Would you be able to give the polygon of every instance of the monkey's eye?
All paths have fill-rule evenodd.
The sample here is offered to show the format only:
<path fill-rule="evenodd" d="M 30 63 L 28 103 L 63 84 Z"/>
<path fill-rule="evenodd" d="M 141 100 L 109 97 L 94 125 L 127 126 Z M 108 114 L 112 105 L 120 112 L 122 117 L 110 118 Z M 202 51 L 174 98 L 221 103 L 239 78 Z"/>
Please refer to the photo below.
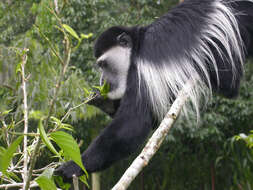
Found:
<path fill-rule="evenodd" d="M 128 36 L 125 32 L 121 34 L 117 37 L 117 39 L 118 43 L 123 46 L 129 46 L 131 41 L 129 34 Z"/>
<path fill-rule="evenodd" d="M 101 68 L 107 67 L 108 64 L 107 61 L 103 60 L 99 60 L 97 63 L 97 65 Z"/>

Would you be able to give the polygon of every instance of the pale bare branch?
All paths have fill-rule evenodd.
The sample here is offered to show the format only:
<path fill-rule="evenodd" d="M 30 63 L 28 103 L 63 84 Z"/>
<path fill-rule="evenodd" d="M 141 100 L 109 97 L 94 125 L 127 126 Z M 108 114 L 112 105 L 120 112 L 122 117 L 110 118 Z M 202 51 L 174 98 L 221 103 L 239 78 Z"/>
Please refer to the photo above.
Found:
<path fill-rule="evenodd" d="M 79 190 L 79 189 L 78 176 L 77 178 L 74 174 L 73 176 L 73 182 L 74 190 Z"/>
<path fill-rule="evenodd" d="M 161 145 L 166 136 L 173 125 L 181 110 L 188 98 L 188 92 L 192 89 L 194 85 L 190 82 L 185 85 L 185 87 L 181 91 L 163 120 L 157 130 L 155 131 L 142 151 L 139 156 L 135 159 L 131 165 L 126 171 L 119 181 L 112 189 L 113 190 L 124 190 L 128 188 L 128 187 L 135 178 L 145 166 L 146 166 L 157 151 Z"/>
<path fill-rule="evenodd" d="M 29 50 L 25 48 L 24 51 L 24 55 L 22 55 L 21 73 L 22 81 L 23 100 L 23 104 L 24 118 L 24 134 L 27 134 L 28 132 L 28 113 L 27 98 L 26 83 L 25 66 L 27 62 L 27 53 Z M 27 180 L 28 174 L 28 164 L 29 160 L 27 148 L 27 135 L 24 135 L 24 143 L 23 147 L 24 155 L 23 170 L 23 174 L 22 174 L 24 182 L 28 181 Z M 25 182 L 23 185 L 23 189 L 25 189 Z"/>

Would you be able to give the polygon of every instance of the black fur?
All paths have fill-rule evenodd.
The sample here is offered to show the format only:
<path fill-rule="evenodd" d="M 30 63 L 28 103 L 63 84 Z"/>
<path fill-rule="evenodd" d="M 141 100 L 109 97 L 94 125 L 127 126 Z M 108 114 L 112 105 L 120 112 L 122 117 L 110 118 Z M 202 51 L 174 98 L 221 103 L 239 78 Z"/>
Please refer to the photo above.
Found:
<path fill-rule="evenodd" d="M 219 2 L 219 0 L 186 0 L 186 1 L 170 11 L 169 13 L 160 18 L 150 25 L 142 27 L 113 27 L 102 33 L 96 42 L 94 50 L 95 57 L 99 57 L 109 49 L 117 44 L 117 37 L 124 32 L 132 38 L 133 46 L 131 54 L 131 63 L 128 74 L 126 91 L 121 100 L 117 100 L 117 105 L 114 101 L 108 101 L 109 112 L 102 104 L 104 100 L 99 99 L 97 103 L 95 102 L 91 103 L 101 108 L 114 117 L 112 123 L 107 126 L 82 155 L 82 159 L 85 167 L 88 172 L 93 172 L 105 169 L 115 162 L 129 155 L 137 149 L 143 142 L 153 127 L 155 121 L 153 112 L 147 102 L 149 101 L 145 85 L 138 85 L 138 58 L 141 57 L 151 62 L 157 66 L 167 59 L 178 60 L 193 48 L 198 45 L 201 29 L 205 28 L 206 20 L 206 15 L 215 11 L 212 6 L 208 6 L 213 2 Z M 224 54 L 220 55 L 212 45 L 207 43 L 213 54 L 218 67 L 219 83 L 213 66 L 209 59 L 203 62 L 203 66 L 207 68 L 210 78 L 213 91 L 220 93 L 227 97 L 232 97 L 237 96 L 243 68 L 239 62 L 238 57 L 234 54 L 236 73 L 233 73 L 230 61 L 227 57 L 226 49 L 217 40 L 217 44 Z M 246 47 L 246 55 L 253 55 L 253 44 L 252 39 L 253 35 L 253 3 L 240 1 L 224 1 L 241 14 L 236 15 L 241 35 Z M 73 174 L 80 175 L 84 172 L 73 162 L 69 162 L 58 168 L 57 173 L 67 178 L 71 178 Z M 201 68 L 196 64 L 195 66 L 197 71 L 201 72 Z M 137 94 L 140 86 L 141 98 Z M 206 82 L 206 78 L 201 79 Z"/>
<path fill-rule="evenodd" d="M 93 99 L 91 101 L 87 102 L 87 104 L 95 106 L 99 108 L 104 112 L 110 116 L 113 117 L 117 111 L 120 105 L 120 100 L 111 100 L 102 96 L 101 96 L 99 92 L 97 92 L 97 96 Z"/>
<path fill-rule="evenodd" d="M 231 4 L 234 9 L 241 13 L 241 14 L 237 16 L 241 33 L 245 44 L 246 50 L 246 54 L 249 56 L 253 56 L 253 15 L 252 4 L 253 2 L 245 2 L 243 1 L 239 3 L 233 3 Z"/>
<path fill-rule="evenodd" d="M 136 69 L 135 65 L 131 65 L 129 73 L 128 82 L 128 86 L 124 96 L 121 100 L 120 108 L 119 107 L 112 123 L 103 130 L 100 134 L 91 144 L 86 151 L 82 154 L 82 160 L 87 171 L 89 172 L 93 172 L 105 169 L 106 168 L 116 161 L 128 156 L 138 148 L 143 142 L 146 138 L 152 127 L 152 119 L 151 112 L 144 107 L 140 107 L 137 99 L 136 98 L 137 94 L 136 73 Z M 78 176 L 83 175 L 83 171 L 72 161 L 66 163 L 56 170 L 55 174 L 63 176 L 66 181 L 69 181 L 74 173 Z"/>
<path fill-rule="evenodd" d="M 121 34 L 125 32 L 127 34 L 132 37 L 132 42 L 134 43 L 133 47 L 136 49 L 138 48 L 139 36 L 139 32 L 138 27 L 130 27 L 132 28 L 124 27 L 120 27 L 114 26 L 116 27 L 112 27 L 105 32 L 100 35 L 96 42 L 94 46 L 94 55 L 97 59 L 100 56 L 109 49 L 114 46 L 118 45 L 117 37 Z"/>

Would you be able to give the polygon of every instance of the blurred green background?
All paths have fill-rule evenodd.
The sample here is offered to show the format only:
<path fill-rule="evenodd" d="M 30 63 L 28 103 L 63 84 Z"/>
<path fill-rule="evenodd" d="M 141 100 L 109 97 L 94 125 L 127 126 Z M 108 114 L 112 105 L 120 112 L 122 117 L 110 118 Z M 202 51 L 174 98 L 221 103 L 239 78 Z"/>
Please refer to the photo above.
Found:
<path fill-rule="evenodd" d="M 235 141 L 233 137 L 241 133 L 249 134 L 253 127 L 253 64 L 246 64 L 245 76 L 241 84 L 240 94 L 238 98 L 230 100 L 215 95 L 206 108 L 207 112 L 201 115 L 201 120 L 197 125 L 195 120 L 190 118 L 189 122 L 179 121 L 171 131 L 164 144 L 148 166 L 144 169 L 131 186 L 129 190 L 210 190 L 253 190 L 253 154 L 252 149 L 248 148 L 243 141 Z M 29 48 L 27 70 L 30 75 L 28 83 L 28 104 L 30 111 L 38 111 L 47 113 L 49 101 L 52 96 L 55 83 L 59 74 L 60 66 L 56 57 L 52 55 L 48 43 L 39 35 L 34 27 L 35 23 L 47 37 L 54 43 L 57 48 L 61 48 L 62 34 L 53 26 L 57 23 L 46 7 L 53 6 L 53 0 L 1 0 L 0 5 L 0 111 L 12 109 L 10 120 L 13 119 L 19 121 L 22 116 L 22 100 L 20 79 L 16 74 L 16 68 L 18 60 L 13 47 Z M 114 25 L 143 25 L 151 23 L 155 18 L 162 15 L 173 6 L 177 4 L 179 0 L 59 0 L 59 14 L 62 21 L 72 27 L 78 33 L 93 33 L 93 37 L 83 42 L 79 48 L 72 54 L 71 64 L 59 94 L 54 111 L 55 116 L 62 117 L 67 109 L 81 103 L 84 98 L 83 88 L 98 84 L 99 72 L 94 66 L 93 45 L 96 37 L 107 28 Z M 91 141 L 110 120 L 110 118 L 95 108 L 88 106 L 84 106 L 72 112 L 68 122 L 76 128 L 74 135 L 79 141 L 84 140 L 81 149 L 85 150 Z M 119 162 L 115 165 L 101 173 L 101 189 L 111 189 L 137 154 L 125 160 Z M 53 161 L 50 157 L 51 153 L 42 151 L 37 167 L 41 167 Z M 37 126 L 36 121 L 30 120 L 30 131 L 35 131 Z"/>

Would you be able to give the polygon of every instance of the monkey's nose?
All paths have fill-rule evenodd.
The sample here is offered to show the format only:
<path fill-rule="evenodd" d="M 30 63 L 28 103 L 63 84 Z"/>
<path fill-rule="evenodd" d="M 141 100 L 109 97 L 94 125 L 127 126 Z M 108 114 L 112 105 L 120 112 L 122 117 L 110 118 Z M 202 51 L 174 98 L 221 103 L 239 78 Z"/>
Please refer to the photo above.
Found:
<path fill-rule="evenodd" d="M 97 63 L 98 67 L 103 68 L 107 66 L 107 61 L 105 60 L 98 60 Z"/>

